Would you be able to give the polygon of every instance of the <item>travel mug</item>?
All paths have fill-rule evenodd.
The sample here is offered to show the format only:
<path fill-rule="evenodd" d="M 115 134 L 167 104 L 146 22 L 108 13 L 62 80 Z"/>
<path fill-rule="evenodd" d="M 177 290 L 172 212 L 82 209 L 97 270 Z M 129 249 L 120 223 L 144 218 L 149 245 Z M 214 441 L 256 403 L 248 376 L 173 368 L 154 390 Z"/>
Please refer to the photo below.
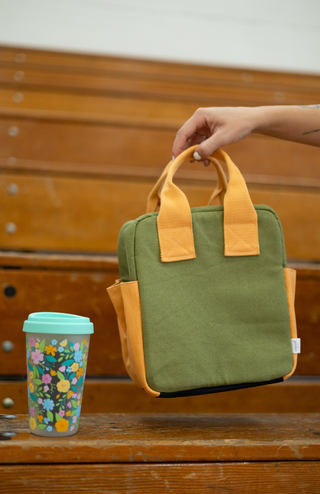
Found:
<path fill-rule="evenodd" d="M 90 337 L 94 330 L 89 318 L 70 314 L 47 312 L 31 313 L 24 323 L 23 330 L 26 334 L 29 419 L 30 429 L 33 434 L 49 437 L 61 437 L 75 434 L 79 426 L 80 414 L 87 363 Z"/>

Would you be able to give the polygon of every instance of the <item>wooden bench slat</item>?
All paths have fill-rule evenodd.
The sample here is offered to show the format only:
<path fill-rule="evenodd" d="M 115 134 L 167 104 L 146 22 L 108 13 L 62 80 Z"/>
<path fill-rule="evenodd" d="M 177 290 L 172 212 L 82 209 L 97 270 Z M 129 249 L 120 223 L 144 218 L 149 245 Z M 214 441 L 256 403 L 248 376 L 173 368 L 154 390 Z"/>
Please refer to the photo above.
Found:
<path fill-rule="evenodd" d="M 159 78 L 127 77 L 122 74 L 113 73 L 105 74 L 90 72 L 85 73 L 76 71 L 61 72 L 53 69 L 47 71 L 25 67 L 23 79 L 15 81 L 17 71 L 15 66 L 9 67 L 0 65 L 0 84 L 4 86 L 9 84 L 22 92 L 29 89 L 45 89 L 55 91 L 60 90 L 69 92 L 80 91 L 84 93 L 93 92 L 104 94 L 108 93 L 118 95 L 122 94 L 170 100 L 196 101 L 199 106 L 208 105 L 219 97 L 222 101 L 227 98 L 236 101 L 241 101 L 245 105 L 252 105 L 254 100 L 257 104 L 276 104 L 280 89 L 283 102 L 294 101 L 298 103 L 306 97 L 306 91 L 305 87 L 297 88 L 296 86 L 288 87 L 268 85 L 246 84 L 237 81 L 216 79 L 208 81 L 204 85 L 201 81 L 188 78 L 177 80 L 162 78 L 159 84 Z M 320 94 L 319 88 L 315 86 L 309 88 L 309 100 L 318 101 Z"/>
<path fill-rule="evenodd" d="M 0 235 L 0 243 L 4 249 L 73 251 L 84 252 L 116 252 L 118 236 L 121 226 L 127 221 L 136 218 L 145 213 L 146 200 L 154 182 L 139 182 L 124 180 L 99 179 L 90 177 L 81 178 L 19 174 L 2 173 L 0 177 L 0 204 L 2 231 Z M 251 185 L 249 189 L 253 204 L 266 204 L 272 207 L 279 215 L 283 228 L 288 259 L 296 259 L 319 260 L 320 202 L 320 194 L 315 191 L 304 188 L 285 188 L 278 190 L 269 186 L 262 187 Z M 191 206 L 201 206 L 206 204 L 212 192 L 212 186 L 178 182 L 187 195 Z M 8 187 L 12 182 L 18 187 L 18 193 L 12 195 L 8 194 Z M 15 233 L 6 232 L 5 225 L 13 222 L 17 228 Z M 300 239 L 309 239 L 305 243 Z"/>
<path fill-rule="evenodd" d="M 88 373 L 95 375 L 126 375 L 122 356 L 115 312 L 106 291 L 107 287 L 112 285 L 119 276 L 117 272 L 68 269 L 61 270 L 57 266 L 56 269 L 20 269 L 0 270 L 0 284 L 2 291 L 0 299 L 0 309 L 2 316 L 1 342 L 7 340 L 11 341 L 14 345 L 14 351 L 7 353 L 1 350 L 0 375 L 11 375 L 26 374 L 25 347 L 25 335 L 22 331 L 23 322 L 31 312 L 63 312 L 86 316 L 93 322 L 95 331 L 90 343 L 90 353 L 92 357 L 88 366 Z M 16 289 L 16 295 L 10 298 L 6 297 L 3 291 L 7 285 Z"/>
<path fill-rule="evenodd" d="M 51 311 L 73 313 L 89 317 L 94 324 L 95 332 L 91 339 L 88 375 L 113 375 L 125 376 L 126 372 L 123 364 L 115 312 L 106 291 L 107 286 L 113 284 L 114 280 L 119 278 L 119 272 L 115 271 L 68 268 L 63 267 L 58 261 L 56 265 L 52 263 L 41 265 L 36 270 L 22 269 L 10 269 L 0 270 L 0 284 L 2 291 L 0 302 L 0 308 L 2 315 L 2 324 L 1 341 L 10 340 L 14 345 L 14 354 L 2 352 L 0 363 L 0 375 L 21 375 L 26 374 L 24 336 L 22 332 L 22 323 L 35 308 L 39 311 Z M 320 279 L 301 279 L 298 271 L 298 276 L 295 307 L 296 306 L 298 333 L 302 343 L 302 352 L 299 356 L 297 369 L 294 375 L 319 375 L 320 341 L 319 331 L 320 311 L 319 301 L 320 293 Z M 4 296 L 3 290 L 8 286 L 13 286 L 17 294 L 11 299 Z M 16 262 L 13 268 L 20 266 Z"/>
<path fill-rule="evenodd" d="M 196 103 L 173 102 L 174 101 L 165 102 L 140 98 L 124 97 L 100 96 L 92 94 L 87 95 L 79 94 L 53 93 L 42 91 L 24 90 L 22 102 L 14 103 L 15 90 L 0 87 L 0 115 L 6 116 L 36 117 L 82 121 L 134 125 L 150 126 L 171 129 L 176 128 L 197 109 Z"/>
<path fill-rule="evenodd" d="M 28 416 L 23 415 L 9 421 L 5 419 L 0 421 L 0 431 L 10 430 L 19 433 L 7 441 L 0 441 L 0 463 L 42 463 L 104 463 L 127 462 L 131 463 L 152 462 L 164 463 L 177 462 L 218 461 L 222 462 L 239 461 L 286 461 L 319 460 L 320 454 L 319 419 L 318 414 L 227 414 L 223 415 L 211 414 L 81 414 L 79 431 L 72 438 L 64 437 L 46 439 L 30 434 L 28 427 Z"/>
<path fill-rule="evenodd" d="M 87 377 L 85 384 L 82 411 L 88 413 L 214 413 L 318 413 L 320 406 L 320 382 L 318 378 L 302 378 L 293 377 L 283 383 L 228 392 L 200 396 L 169 399 L 161 398 L 152 398 L 128 379 L 102 378 L 98 379 Z M 28 413 L 27 390 L 27 381 L 6 381 L 0 382 L 0 413 Z M 14 402 L 14 406 L 9 410 L 5 409 L 2 404 L 3 398 L 11 398 Z M 89 361 L 91 356 L 89 350 Z"/>
<path fill-rule="evenodd" d="M 147 464 L 86 464 L 85 468 L 81 465 L 55 465 L 47 464 L 27 466 L 23 465 L 10 465 L 0 466 L 0 474 L 2 481 L 0 488 L 0 494 L 7 494 L 11 492 L 20 492 L 23 483 L 23 494 L 32 494 L 37 490 L 44 494 L 67 492 L 71 494 L 78 494 L 80 484 L 82 493 L 100 492 L 114 494 L 116 489 L 117 494 L 128 494 L 128 492 L 138 492 L 142 494 L 162 494 L 175 492 L 181 494 L 198 494 L 212 491 L 221 492 L 225 490 L 230 494 L 246 494 L 250 491 L 277 494 L 319 494 L 320 471 L 318 461 L 261 462 L 208 463 L 194 462 L 185 463 Z M 54 472 L 54 482 L 51 476 Z"/>
<path fill-rule="evenodd" d="M 70 254 L 61 254 L 2 252 L 0 256 L 0 285 L 2 289 L 0 300 L 0 308 L 2 315 L 2 326 L 1 341 L 10 340 L 14 345 L 13 353 L 2 352 L 0 363 L 0 375 L 21 375 L 26 374 L 24 336 L 22 332 L 22 323 L 31 311 L 53 311 L 80 314 L 88 317 L 94 322 L 95 332 L 91 340 L 88 375 L 107 375 L 122 376 L 126 374 L 123 364 L 115 312 L 106 291 L 107 287 L 119 278 L 117 257 Z M 302 351 L 298 359 L 298 367 L 295 375 L 319 375 L 319 363 L 320 335 L 318 329 L 320 318 L 320 267 L 316 264 L 291 264 L 291 268 L 297 269 L 296 310 L 299 336 L 302 340 Z M 17 292 L 13 298 L 7 298 L 2 291 L 8 286 L 13 286 Z"/>
<path fill-rule="evenodd" d="M 16 47 L 0 46 L 0 62 L 3 66 L 25 70 L 39 70 L 44 72 L 90 74 L 103 77 L 112 74 L 116 74 L 128 79 L 155 79 L 186 82 L 191 80 L 201 84 L 213 85 L 222 82 L 227 85 L 231 85 L 266 87 L 276 90 L 288 88 L 294 88 L 302 90 L 319 90 L 319 76 L 310 74 L 272 72 L 272 71 L 210 66 L 181 63 L 163 62 L 139 59 L 70 53 L 28 49 Z"/>
<path fill-rule="evenodd" d="M 0 139 L 2 144 L 0 151 L 0 167 L 18 171 L 43 171 L 75 174 L 129 176 L 157 178 L 170 158 L 169 154 L 175 135 L 175 131 L 121 126 L 104 126 L 46 121 L 35 121 L 11 119 L 0 119 Z M 308 185 L 312 187 L 320 187 L 319 153 L 317 148 L 262 136 L 253 135 L 246 140 L 225 148 L 250 183 L 256 182 L 269 184 L 271 180 L 274 185 Z M 186 163 L 179 171 L 181 178 L 206 181 L 215 180 L 215 172 L 197 163 Z M 18 135 L 13 137 L 8 134 L 13 126 L 18 128 Z M 289 177 L 296 179 L 290 181 Z"/>
<path fill-rule="evenodd" d="M 28 89 L 23 89 L 23 99 L 15 102 L 16 90 L 3 84 L 0 88 L 0 115 L 12 116 L 35 117 L 65 118 L 78 120 L 99 121 L 127 122 L 133 124 L 163 126 L 170 128 L 182 125 L 194 112 L 200 106 L 248 106 L 271 105 L 276 103 L 273 95 L 253 95 L 250 89 L 247 99 L 242 90 L 230 92 L 222 88 L 206 99 L 190 101 L 171 99 L 164 101 L 159 98 L 148 98 L 133 96 L 129 93 L 120 96 L 104 95 L 89 93 L 89 94 L 73 92 L 68 93 L 43 91 Z M 310 105 L 310 95 L 303 93 L 298 95 L 289 95 L 285 102 L 289 105 Z"/>
<path fill-rule="evenodd" d="M 11 252 L 0 251 L 0 267 L 5 267 L 6 269 L 15 268 L 46 269 L 46 268 L 66 270 L 85 270 L 106 272 L 104 271 L 115 273 L 115 277 L 119 276 L 118 261 L 117 257 L 114 255 L 106 255 L 80 254 L 74 253 L 70 254 L 62 253 L 55 253 L 35 252 L 31 253 L 10 251 Z M 314 265 L 310 265 L 311 270 L 313 271 L 312 266 Z"/>

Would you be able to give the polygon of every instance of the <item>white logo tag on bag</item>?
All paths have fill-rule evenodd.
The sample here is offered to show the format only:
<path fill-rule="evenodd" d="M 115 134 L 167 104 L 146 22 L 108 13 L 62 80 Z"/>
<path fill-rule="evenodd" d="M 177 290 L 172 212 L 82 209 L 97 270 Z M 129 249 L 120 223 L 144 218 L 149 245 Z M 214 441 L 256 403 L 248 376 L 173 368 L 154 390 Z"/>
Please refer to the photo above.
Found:
<path fill-rule="evenodd" d="M 301 350 L 300 345 L 300 338 L 292 338 L 291 340 L 292 344 L 292 348 L 293 354 L 300 354 Z"/>

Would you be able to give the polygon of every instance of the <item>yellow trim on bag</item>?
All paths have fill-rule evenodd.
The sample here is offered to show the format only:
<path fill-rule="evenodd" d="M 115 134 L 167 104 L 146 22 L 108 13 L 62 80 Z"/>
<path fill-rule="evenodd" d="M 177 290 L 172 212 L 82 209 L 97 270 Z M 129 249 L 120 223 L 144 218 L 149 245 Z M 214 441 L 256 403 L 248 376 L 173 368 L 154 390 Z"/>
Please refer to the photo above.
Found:
<path fill-rule="evenodd" d="M 290 268 L 284 268 L 285 283 L 287 295 L 289 311 L 290 328 L 291 338 L 297 338 L 297 331 L 296 318 L 294 306 L 295 295 L 296 281 L 296 271 Z M 285 380 L 289 378 L 296 370 L 298 358 L 297 354 L 293 354 L 293 367 L 290 373 L 282 378 Z"/>
<path fill-rule="evenodd" d="M 127 371 L 132 380 L 140 387 L 144 389 L 148 394 L 154 397 L 158 397 L 160 393 L 151 389 L 148 384 L 146 378 L 146 373 L 143 344 L 140 297 L 139 290 L 138 281 L 131 281 L 133 282 L 117 283 L 106 289 L 107 290 L 117 314 L 119 331 L 121 342 L 123 359 Z"/>

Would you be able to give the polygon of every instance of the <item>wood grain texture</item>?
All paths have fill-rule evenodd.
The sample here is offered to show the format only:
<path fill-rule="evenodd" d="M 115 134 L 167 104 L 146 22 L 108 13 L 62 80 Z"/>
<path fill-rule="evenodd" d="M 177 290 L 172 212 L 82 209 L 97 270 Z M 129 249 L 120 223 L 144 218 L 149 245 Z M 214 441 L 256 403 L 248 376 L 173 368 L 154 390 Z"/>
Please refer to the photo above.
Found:
<path fill-rule="evenodd" d="M 42 172 L 50 172 L 93 176 L 98 175 L 149 178 L 157 179 L 170 157 L 169 153 L 175 136 L 175 130 L 132 127 L 119 124 L 118 126 L 68 123 L 59 121 L 11 119 L 0 119 L 0 167 L 8 170 Z M 264 136 L 252 135 L 248 139 L 225 148 L 250 183 L 262 183 L 277 186 L 288 185 L 320 187 L 320 177 L 318 151 L 315 147 L 269 138 Z M 215 180 L 215 172 L 205 168 L 197 163 L 185 163 L 176 176 L 186 179 L 208 181 Z M 8 135 L 12 127 L 18 128 L 17 136 Z"/>
<path fill-rule="evenodd" d="M 153 183 L 146 181 L 103 179 L 87 177 L 78 178 L 50 175 L 31 175 L 24 173 L 16 174 L 3 172 L 0 176 L 0 243 L 4 249 L 73 251 L 84 252 L 116 252 L 119 231 L 124 223 L 145 213 L 148 195 Z M 319 260 L 320 230 L 320 217 L 318 213 L 320 206 L 320 196 L 317 191 L 302 187 L 284 188 L 277 190 L 272 187 L 251 185 L 249 189 L 253 204 L 266 204 L 273 208 L 279 216 L 283 228 L 288 258 Z M 176 181 L 187 195 L 191 207 L 205 205 L 210 197 L 213 187 L 186 182 Z M 14 234 L 6 232 L 5 225 L 9 222 L 13 222 L 18 229 Z M 18 193 L 10 194 L 10 184 L 15 184 Z M 303 243 L 301 239 L 308 239 Z"/>
<path fill-rule="evenodd" d="M 310 192 L 302 187 L 290 190 L 286 189 L 276 191 L 266 187 L 262 188 L 253 186 L 249 186 L 249 191 L 253 204 L 265 204 L 274 209 L 279 217 L 283 230 L 287 258 L 295 260 L 300 259 L 311 259 L 317 261 L 320 259 L 320 230 L 318 226 L 318 221 L 320 222 L 319 210 L 320 202 L 320 196 L 316 191 Z"/>
<path fill-rule="evenodd" d="M 280 85 L 284 87 L 294 87 L 301 90 L 319 90 L 319 76 L 299 73 L 295 74 L 288 72 L 275 72 L 263 70 L 247 70 L 234 68 L 178 63 L 163 62 L 119 57 L 112 57 L 82 54 L 29 49 L 25 47 L 0 46 L 0 61 L 3 66 L 13 67 L 20 71 L 26 68 L 39 69 L 45 72 L 51 72 L 59 70 L 62 74 L 67 73 L 89 73 L 97 75 L 116 74 L 126 78 L 143 79 L 162 78 L 175 81 L 179 80 L 184 81 L 189 79 L 212 85 L 222 80 L 226 83 L 233 84 L 272 86 L 273 89 L 278 89 Z M 13 83 L 20 83 L 14 78 Z"/>
<path fill-rule="evenodd" d="M 21 175 L 0 175 L 0 182 L 1 194 L 3 201 L 0 205 L 1 210 L 0 223 L 14 222 L 17 226 L 17 232 L 12 235 L 2 233 L 0 241 L 5 249 L 73 251 L 116 252 L 118 235 L 122 225 L 128 220 L 139 216 L 145 212 L 147 195 L 150 188 L 149 184 L 134 184 L 128 181 L 111 181 L 85 178 L 81 179 L 54 177 Z M 7 190 L 10 183 L 15 183 L 19 191 L 16 195 L 8 196 Z"/>
<path fill-rule="evenodd" d="M 311 97 L 319 94 L 319 76 L 313 75 L 295 74 L 258 70 L 249 70 L 180 63 L 173 63 L 90 55 L 85 55 L 7 47 L 0 47 L 1 82 L 22 87 L 35 85 L 39 87 L 58 87 L 65 90 L 76 89 L 84 91 L 89 88 L 98 91 L 128 92 L 150 94 L 153 90 L 157 95 L 160 88 L 154 88 L 153 83 L 160 83 L 163 93 L 172 97 L 192 97 L 196 91 L 198 98 L 218 87 L 242 89 L 245 95 L 249 89 L 254 93 L 265 92 L 272 94 L 275 101 L 281 97 L 285 98 L 292 93 L 297 94 L 308 91 Z"/>
<path fill-rule="evenodd" d="M 224 106 L 229 103 L 233 106 L 246 106 L 273 105 L 278 103 L 295 104 L 310 104 L 310 100 L 318 102 L 319 90 L 311 90 L 309 95 L 306 91 L 297 90 L 293 87 L 284 89 L 280 96 L 279 91 L 265 85 L 265 87 L 242 84 L 234 84 L 229 88 L 223 80 L 209 85 L 203 85 L 189 79 L 182 81 L 139 80 L 130 78 L 123 78 L 115 76 L 96 77 L 92 75 L 75 74 L 43 73 L 26 69 L 24 82 L 20 82 L 13 90 L 21 92 L 29 99 L 31 92 L 36 93 L 40 99 L 44 91 L 57 94 L 78 93 L 86 98 L 90 92 L 95 92 L 97 96 L 104 97 L 104 95 L 112 94 L 117 97 L 128 96 L 144 101 L 159 100 L 167 103 L 174 101 L 201 106 Z M 0 83 L 5 91 L 15 74 L 15 70 L 2 68 L 0 74 Z M 1 106 L 8 108 L 13 100 L 13 107 L 17 106 L 12 94 L 8 99 L 2 100 L 0 96 Z M 27 107 L 34 107 L 34 101 L 30 100 Z"/>
<path fill-rule="evenodd" d="M 280 88 L 275 89 L 265 84 L 247 84 L 241 81 L 227 85 L 223 79 L 213 81 L 209 84 L 190 78 L 175 80 L 164 77 L 160 79 L 139 77 L 125 77 L 121 74 L 106 74 L 82 73 L 72 71 L 64 72 L 39 70 L 25 67 L 24 77 L 14 85 L 18 91 L 26 91 L 30 89 L 39 88 L 54 91 L 73 92 L 77 91 L 83 94 L 93 91 L 97 94 L 114 94 L 118 96 L 122 94 L 130 95 L 144 99 L 174 100 L 188 102 L 196 101 L 200 105 L 206 106 L 215 101 L 220 107 L 227 99 L 235 105 L 240 102 L 245 105 L 259 104 L 263 102 L 275 105 Z M 306 92 L 293 86 L 283 88 L 282 98 L 289 104 L 297 103 L 307 97 Z M 0 84 L 5 87 L 13 82 L 16 75 L 16 68 L 2 66 L 0 73 Z M 316 101 L 319 96 L 319 90 L 312 88 L 309 95 Z"/>
<path fill-rule="evenodd" d="M 91 339 L 88 375 L 100 376 L 126 376 L 122 358 L 115 312 L 105 289 L 119 278 L 118 265 L 116 257 L 67 254 L 36 254 L 1 252 L 0 257 L 0 308 L 2 315 L 2 327 L 0 344 L 5 340 L 10 340 L 14 345 L 13 351 L 7 354 L 0 346 L 0 376 L 25 375 L 25 341 L 21 325 L 31 311 L 53 311 L 80 314 L 88 317 L 94 322 L 95 334 Z M 320 320 L 320 268 L 315 264 L 302 265 L 291 263 L 290 267 L 297 270 L 296 310 L 298 334 L 302 341 L 302 352 L 299 356 L 297 369 L 295 375 L 319 375 L 320 342 L 319 324 Z M 14 297 L 6 297 L 4 290 L 9 286 L 15 287 L 16 292 Z"/>
<path fill-rule="evenodd" d="M 0 463 L 10 464 L 25 463 L 92 463 L 97 461 L 105 463 L 124 462 L 142 463 L 210 461 L 286 461 L 320 460 L 319 414 L 152 414 L 82 414 L 78 433 L 71 437 L 45 438 L 30 434 L 28 415 L 19 415 L 14 420 L 0 419 L 0 431 L 12 431 L 18 433 L 9 440 L 0 441 Z"/>
<path fill-rule="evenodd" d="M 320 470 L 318 461 L 289 461 L 285 462 L 269 462 L 205 463 L 201 462 L 193 463 L 139 464 L 91 464 L 84 467 L 80 465 L 47 465 L 32 465 L 32 467 L 23 465 L 0 465 L 0 475 L 2 480 L 0 487 L 0 494 L 10 494 L 14 493 L 33 494 L 37 491 L 43 494 L 85 493 L 134 494 L 160 494 L 164 493 L 187 494 L 198 494 L 207 492 L 237 494 L 245 494 L 258 492 L 262 494 L 318 494 L 320 482 Z"/>
<path fill-rule="evenodd" d="M 273 96 L 263 95 L 254 96 L 250 90 L 245 97 L 242 90 L 236 94 L 222 88 L 216 92 L 214 96 L 201 101 L 200 98 L 186 101 L 173 99 L 162 101 L 161 97 L 146 100 L 143 96 L 137 97 L 129 93 L 121 96 L 110 94 L 78 93 L 73 91 L 69 93 L 54 91 L 42 91 L 34 89 L 24 89 L 17 103 L 16 89 L 0 85 L 0 113 L 1 117 L 42 118 L 60 120 L 109 124 L 124 124 L 158 128 L 177 129 L 190 117 L 199 106 L 252 106 L 273 105 L 278 103 Z M 303 93 L 286 99 L 286 105 L 308 105 L 313 103 L 308 93 Z"/>
<path fill-rule="evenodd" d="M 181 63 L 145 62 L 141 60 L 107 57 L 100 57 L 106 67 L 94 68 L 97 57 L 92 56 L 92 64 L 80 67 L 72 67 L 76 61 L 76 56 L 69 55 L 70 66 L 64 68 L 59 62 L 51 65 L 39 59 L 31 63 L 27 61 L 21 65 L 14 61 L 5 60 L 3 51 L 0 46 L 0 61 L 1 65 L 0 78 L 0 83 L 13 85 L 20 89 L 26 87 L 58 88 L 62 90 L 76 90 L 80 91 L 93 90 L 100 92 L 129 93 L 147 95 L 159 95 L 159 87 L 155 86 L 160 83 L 163 96 L 185 99 L 195 97 L 200 98 L 213 96 L 216 90 L 220 88 L 237 90 L 241 88 L 244 93 L 244 98 L 250 89 L 255 94 L 273 94 L 282 90 L 286 96 L 303 93 L 307 87 L 311 94 L 319 94 L 318 82 L 320 76 L 313 76 L 294 74 L 285 74 L 264 71 L 239 69 L 231 69 L 219 67 L 200 66 Z M 63 55 L 56 53 L 57 57 L 63 62 Z"/>
<path fill-rule="evenodd" d="M 6 269 L 22 269 L 26 268 L 35 269 L 48 269 L 75 270 L 106 271 L 114 273 L 116 277 L 119 276 L 119 269 L 117 257 L 114 255 L 106 255 L 80 254 L 74 253 L 70 254 L 62 253 L 39 253 L 35 252 L 29 253 L 25 252 L 5 251 L 0 251 L 0 266 Z"/>
<path fill-rule="evenodd" d="M 33 312 L 64 312 L 89 317 L 94 326 L 94 334 L 90 341 L 88 374 L 99 375 L 127 375 L 123 363 L 117 324 L 116 315 L 106 290 L 119 276 L 115 272 L 82 270 L 60 270 L 57 266 L 56 270 L 22 269 L 0 270 L 0 285 L 2 289 L 0 297 L 0 309 L 2 316 L 1 341 L 10 340 L 14 345 L 13 352 L 5 353 L 1 347 L 0 375 L 17 375 L 26 373 L 25 348 L 25 335 L 22 331 L 23 321 L 27 319 L 29 314 Z M 4 289 L 8 286 L 15 287 L 16 295 L 10 298 L 5 296 Z"/>
<path fill-rule="evenodd" d="M 123 123 L 150 127 L 174 129 L 189 117 L 199 106 L 195 103 L 170 100 L 165 103 L 156 99 L 135 98 L 130 95 L 122 95 L 121 98 L 110 94 L 104 95 L 91 93 L 85 94 L 74 92 L 69 93 L 46 91 L 38 91 L 34 89 L 24 89 L 23 98 L 18 104 L 14 102 L 16 90 L 10 87 L 0 87 L 0 116 L 15 116 L 37 118 L 42 117 L 56 119 L 118 124 Z"/>
<path fill-rule="evenodd" d="M 86 377 L 82 409 L 83 413 L 282 413 L 318 413 L 320 408 L 320 380 L 315 378 L 299 378 L 293 377 L 283 383 L 216 394 L 169 399 L 158 399 L 152 398 L 128 379 L 121 379 L 103 378 L 97 379 Z M 27 390 L 27 381 L 7 381 L 3 380 L 0 384 L 0 413 L 28 413 Z M 9 397 L 14 401 L 14 406 L 10 410 L 3 407 L 2 400 Z M 89 362 L 91 356 L 89 351 Z"/>
<path fill-rule="evenodd" d="M 193 398 L 170 400 L 152 400 L 128 380 L 120 378 L 125 375 L 114 311 L 105 290 L 119 276 L 115 256 L 118 234 L 123 223 L 144 214 L 148 192 L 170 158 L 172 143 L 177 129 L 200 106 L 291 104 L 313 104 L 320 99 L 319 76 L 189 65 L 0 47 L 0 245 L 8 251 L 1 256 L 0 285 L 0 307 L 2 315 L 1 340 L 10 339 L 14 344 L 14 352 L 6 354 L 0 346 L 0 376 L 14 379 L 25 374 L 25 344 L 21 326 L 28 313 L 39 310 L 54 310 L 88 315 L 94 323 L 96 329 L 90 344 L 88 376 L 105 376 L 101 379 L 87 378 L 83 408 L 85 412 L 222 412 L 319 412 L 318 379 L 292 379 L 284 384 Z M 296 376 L 319 376 L 320 335 L 319 330 L 320 276 L 315 263 L 319 262 L 320 242 L 319 192 L 320 182 L 319 153 L 317 148 L 259 136 L 253 136 L 226 149 L 244 174 L 254 203 L 266 203 L 277 211 L 283 226 L 288 258 L 315 262 L 312 266 L 298 267 L 296 306 L 299 336 L 303 339 Z M 205 205 L 215 183 L 215 173 L 196 163 L 187 165 L 178 173 L 177 182 L 187 194 L 192 206 Z M 22 381 L 1 381 L 1 398 L 13 396 L 15 410 L 26 412 L 26 383 Z M 16 296 L 9 300 L 2 291 L 9 285 L 16 288 Z M 4 230 L 9 221 L 15 223 L 17 230 L 13 235 Z"/>
<path fill-rule="evenodd" d="M 297 321 L 298 333 L 302 340 L 302 352 L 299 356 L 298 361 L 298 374 L 303 375 L 318 375 L 319 368 L 320 348 L 320 341 L 318 340 L 320 325 L 320 267 L 318 263 L 317 269 L 310 270 L 301 268 L 297 270 L 297 281 L 295 303 L 295 308 Z"/>

